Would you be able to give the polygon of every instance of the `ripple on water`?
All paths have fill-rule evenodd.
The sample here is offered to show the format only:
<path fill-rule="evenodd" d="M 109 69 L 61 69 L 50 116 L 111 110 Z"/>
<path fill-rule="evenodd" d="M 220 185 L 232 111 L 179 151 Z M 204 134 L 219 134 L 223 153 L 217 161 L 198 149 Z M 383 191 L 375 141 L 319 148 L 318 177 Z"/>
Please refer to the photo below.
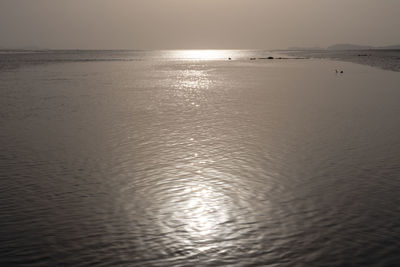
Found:
<path fill-rule="evenodd" d="M 253 63 L 241 61 L 174 61 L 95 62 L 43 65 L 0 74 L 0 121 L 4 126 L 0 132 L 0 206 L 1 210 L 0 231 L 0 262 L 6 265 L 93 265 L 182 266 L 210 265 L 332 266 L 357 265 L 388 266 L 398 262 L 399 232 L 399 148 L 398 90 L 399 76 L 391 73 L 345 63 L 346 76 L 338 77 L 331 73 L 337 63 L 312 61 L 257 61 Z"/>

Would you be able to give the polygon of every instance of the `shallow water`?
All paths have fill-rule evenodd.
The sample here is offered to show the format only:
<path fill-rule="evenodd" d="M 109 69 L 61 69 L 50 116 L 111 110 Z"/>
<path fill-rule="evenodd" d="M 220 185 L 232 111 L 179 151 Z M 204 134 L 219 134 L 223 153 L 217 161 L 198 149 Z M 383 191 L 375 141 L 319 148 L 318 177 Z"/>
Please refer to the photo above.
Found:
<path fill-rule="evenodd" d="M 166 57 L 141 55 L 143 60 L 47 60 L 48 55 L 37 64 L 20 63 L 17 67 L 6 67 L 0 74 L 0 261 L 1 265 L 76 266 L 172 266 L 395 266 L 400 260 L 400 115 L 400 74 L 359 65 L 318 60 L 246 60 L 242 57 L 232 61 L 220 60 L 228 55 L 215 53 L 204 60 L 195 60 L 190 55 Z M 88 58 L 76 51 L 72 58 Z M 337 75 L 333 69 L 345 69 L 345 74 Z M 95 59 L 108 57 L 103 54 Z"/>
<path fill-rule="evenodd" d="M 286 51 L 287 54 L 294 56 L 308 57 L 313 58 L 328 59 L 344 61 L 352 62 L 376 67 L 384 69 L 389 70 L 400 72 L 400 50 L 374 49 L 370 49 L 368 50 L 332 50 L 290 51 Z"/>

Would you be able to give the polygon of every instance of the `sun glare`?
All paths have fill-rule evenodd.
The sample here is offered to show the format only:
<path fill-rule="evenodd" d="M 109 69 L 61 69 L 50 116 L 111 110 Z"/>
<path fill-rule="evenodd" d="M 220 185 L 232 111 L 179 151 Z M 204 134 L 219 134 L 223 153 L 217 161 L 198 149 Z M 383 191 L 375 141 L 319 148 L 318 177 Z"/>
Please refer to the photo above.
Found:
<path fill-rule="evenodd" d="M 214 60 L 225 59 L 229 57 L 229 51 L 225 50 L 176 50 L 178 51 L 173 51 L 173 55 L 174 57 L 179 59 L 194 60 Z"/>

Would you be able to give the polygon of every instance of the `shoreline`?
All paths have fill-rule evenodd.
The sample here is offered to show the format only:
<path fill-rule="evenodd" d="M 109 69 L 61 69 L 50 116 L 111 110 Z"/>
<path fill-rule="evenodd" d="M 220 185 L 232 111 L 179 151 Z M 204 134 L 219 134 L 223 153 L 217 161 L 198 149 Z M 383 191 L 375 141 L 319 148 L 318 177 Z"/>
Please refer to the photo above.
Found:
<path fill-rule="evenodd" d="M 350 62 L 358 64 L 365 65 L 391 71 L 400 72 L 400 50 L 345 50 L 341 51 L 327 50 L 312 50 L 308 51 L 300 50 L 295 51 L 279 51 L 283 54 L 291 56 L 299 56 L 307 58 L 324 59 L 337 60 L 339 61 Z"/>

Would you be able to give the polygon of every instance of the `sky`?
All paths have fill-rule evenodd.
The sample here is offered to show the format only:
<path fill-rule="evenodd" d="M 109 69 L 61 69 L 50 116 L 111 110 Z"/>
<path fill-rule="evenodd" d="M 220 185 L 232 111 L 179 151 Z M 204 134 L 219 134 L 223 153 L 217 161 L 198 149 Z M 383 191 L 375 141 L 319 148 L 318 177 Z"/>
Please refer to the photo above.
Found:
<path fill-rule="evenodd" d="M 0 47 L 14 47 L 35 46 L 43 48 L 64 49 L 244 49 L 249 48 L 278 49 L 296 46 L 307 47 L 324 47 L 339 43 L 349 43 L 378 46 L 400 44 L 400 0 L 0 0 Z"/>

